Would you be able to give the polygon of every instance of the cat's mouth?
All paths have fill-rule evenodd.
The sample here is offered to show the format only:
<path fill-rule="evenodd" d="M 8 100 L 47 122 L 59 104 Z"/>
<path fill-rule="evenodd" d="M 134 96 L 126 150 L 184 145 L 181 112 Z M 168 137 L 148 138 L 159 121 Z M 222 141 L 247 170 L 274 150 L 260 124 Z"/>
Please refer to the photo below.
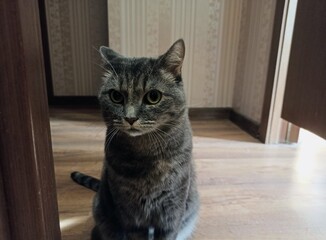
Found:
<path fill-rule="evenodd" d="M 130 136 L 133 137 L 134 137 L 147 134 L 147 133 L 153 131 L 151 130 L 155 129 L 154 121 L 136 122 L 131 125 L 125 121 L 121 120 L 123 121 L 114 120 L 113 122 L 113 126 L 118 129 Z"/>
<path fill-rule="evenodd" d="M 142 131 L 133 127 L 131 127 L 125 131 L 128 135 L 133 136 L 133 137 L 142 135 L 143 133 Z"/>
<path fill-rule="evenodd" d="M 131 128 L 126 131 L 130 132 L 142 132 L 138 129 L 134 128 Z"/>

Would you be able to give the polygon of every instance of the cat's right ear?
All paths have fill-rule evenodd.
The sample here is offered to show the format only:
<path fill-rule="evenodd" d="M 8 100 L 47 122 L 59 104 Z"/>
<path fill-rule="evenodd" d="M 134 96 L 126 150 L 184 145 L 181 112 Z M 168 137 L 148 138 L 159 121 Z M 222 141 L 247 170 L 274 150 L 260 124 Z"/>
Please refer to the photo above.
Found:
<path fill-rule="evenodd" d="M 117 53 L 111 49 L 105 46 L 101 46 L 99 50 L 100 53 L 103 60 L 107 62 L 109 62 L 117 58 L 122 58 L 123 56 Z"/>
<path fill-rule="evenodd" d="M 181 76 L 181 70 L 183 62 L 185 55 L 185 45 L 183 39 L 180 39 L 175 42 L 165 54 L 159 57 L 159 60 L 164 68 L 171 73 L 177 76 Z"/>

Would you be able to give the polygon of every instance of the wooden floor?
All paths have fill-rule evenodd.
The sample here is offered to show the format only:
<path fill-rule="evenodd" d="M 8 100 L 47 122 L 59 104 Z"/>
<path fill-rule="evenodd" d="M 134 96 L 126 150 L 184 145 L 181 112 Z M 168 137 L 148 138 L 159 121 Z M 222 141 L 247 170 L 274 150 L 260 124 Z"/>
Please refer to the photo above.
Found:
<path fill-rule="evenodd" d="M 297 240 L 320 239 L 326 239 L 326 146 L 314 144 L 309 146 L 291 145 L 263 145 L 245 133 L 227 120 L 220 121 L 192 121 L 194 133 L 194 157 L 196 162 L 201 204 L 200 220 L 194 239 L 198 240 L 213 239 L 293 239 Z M 89 235 L 92 225 L 91 204 L 94 193 L 72 182 L 69 177 L 71 171 L 78 170 L 94 176 L 99 176 L 102 163 L 105 128 L 97 111 L 51 109 L 51 126 L 56 175 L 61 228 L 63 240 L 78 240 L 89 239 Z"/>

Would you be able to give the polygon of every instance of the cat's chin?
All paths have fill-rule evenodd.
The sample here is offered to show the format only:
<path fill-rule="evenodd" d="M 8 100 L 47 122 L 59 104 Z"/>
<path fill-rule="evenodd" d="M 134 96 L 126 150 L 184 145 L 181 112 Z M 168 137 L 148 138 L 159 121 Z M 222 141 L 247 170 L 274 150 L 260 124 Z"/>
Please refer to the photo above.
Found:
<path fill-rule="evenodd" d="M 139 130 L 134 129 L 130 129 L 124 132 L 126 133 L 126 134 L 132 137 L 135 137 L 143 135 L 143 132 Z"/>

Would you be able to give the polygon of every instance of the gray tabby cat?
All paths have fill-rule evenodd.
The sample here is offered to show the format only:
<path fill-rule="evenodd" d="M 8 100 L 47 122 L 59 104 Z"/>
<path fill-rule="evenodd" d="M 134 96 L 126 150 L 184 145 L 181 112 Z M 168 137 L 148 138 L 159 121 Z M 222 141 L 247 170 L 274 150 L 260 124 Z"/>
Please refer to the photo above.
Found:
<path fill-rule="evenodd" d="M 101 47 L 100 52 L 104 61 L 105 73 L 104 82 L 99 94 L 99 100 L 107 129 L 105 149 L 105 159 L 99 188 L 94 199 L 93 212 L 96 224 L 92 233 L 92 240 L 153 239 L 161 239 L 174 240 L 189 239 L 195 226 L 199 207 L 199 203 L 192 157 L 192 133 L 190 125 L 181 75 L 181 69 L 185 53 L 185 48 L 183 40 L 177 40 L 166 53 L 156 59 L 150 58 L 126 58 L 106 47 Z"/>

